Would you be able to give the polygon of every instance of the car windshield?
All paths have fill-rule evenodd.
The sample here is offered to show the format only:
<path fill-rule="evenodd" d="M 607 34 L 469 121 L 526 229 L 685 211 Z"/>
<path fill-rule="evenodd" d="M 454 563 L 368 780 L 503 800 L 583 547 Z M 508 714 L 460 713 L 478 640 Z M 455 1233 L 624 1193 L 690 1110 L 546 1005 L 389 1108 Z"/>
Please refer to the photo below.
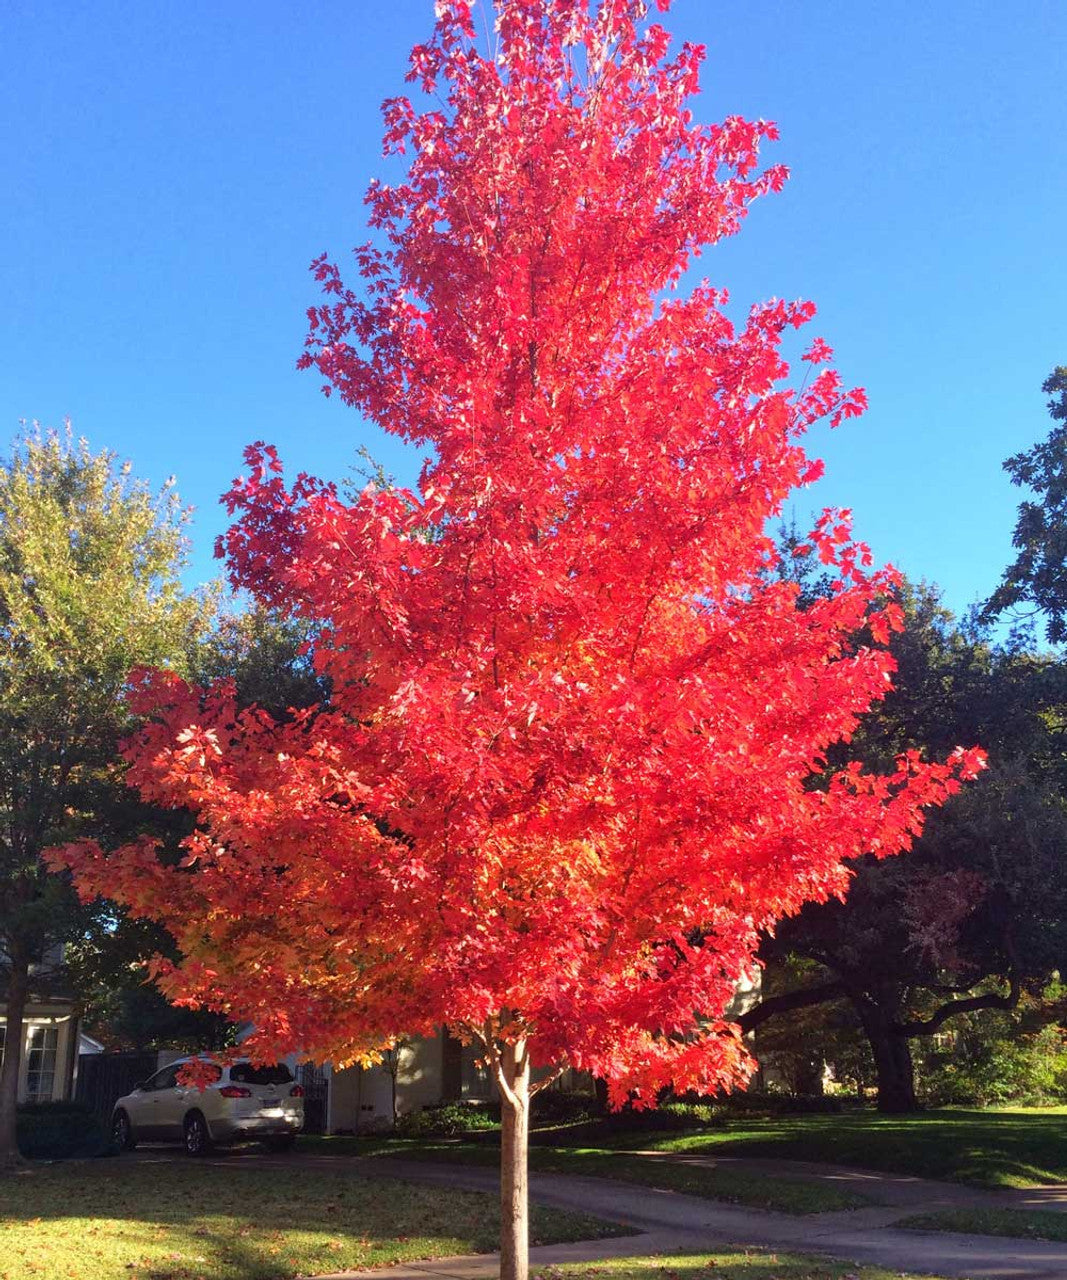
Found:
<path fill-rule="evenodd" d="M 231 1081 L 242 1084 L 263 1085 L 292 1083 L 293 1075 L 285 1064 L 279 1064 L 268 1066 L 255 1067 L 248 1063 L 237 1063 L 230 1068 L 230 1077 Z"/>

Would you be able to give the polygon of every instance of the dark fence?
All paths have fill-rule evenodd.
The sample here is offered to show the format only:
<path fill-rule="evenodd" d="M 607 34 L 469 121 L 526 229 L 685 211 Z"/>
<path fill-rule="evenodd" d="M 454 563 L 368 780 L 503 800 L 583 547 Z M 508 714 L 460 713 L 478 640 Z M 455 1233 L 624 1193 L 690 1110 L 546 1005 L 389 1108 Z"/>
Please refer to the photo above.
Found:
<path fill-rule="evenodd" d="M 295 1072 L 297 1080 L 305 1090 L 304 1102 L 305 1132 L 315 1134 L 323 1134 L 326 1130 L 326 1120 L 328 1089 L 328 1077 L 322 1068 L 314 1063 L 306 1062 L 298 1065 Z"/>
<path fill-rule="evenodd" d="M 131 1092 L 136 1084 L 154 1073 L 157 1069 L 158 1055 L 154 1052 L 131 1052 L 125 1053 L 79 1054 L 77 1081 L 75 1095 L 77 1100 L 85 1103 L 100 1115 L 109 1115 L 117 1099 Z"/>

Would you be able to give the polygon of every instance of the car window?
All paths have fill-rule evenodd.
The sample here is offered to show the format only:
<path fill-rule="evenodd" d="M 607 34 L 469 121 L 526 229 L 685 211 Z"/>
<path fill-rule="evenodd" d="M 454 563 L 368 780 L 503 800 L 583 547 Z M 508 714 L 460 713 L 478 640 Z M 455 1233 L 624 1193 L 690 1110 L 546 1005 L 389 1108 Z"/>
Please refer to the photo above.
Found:
<path fill-rule="evenodd" d="M 196 1066 L 197 1077 L 203 1082 L 195 1085 L 188 1085 L 178 1078 L 175 1082 L 178 1087 L 190 1087 L 203 1089 L 217 1083 L 221 1079 L 222 1069 L 218 1064 L 211 1062 L 199 1062 Z M 193 1065 L 190 1061 L 176 1064 L 178 1074 L 187 1067 L 191 1070 Z"/>
<path fill-rule="evenodd" d="M 236 1083 L 258 1085 L 284 1084 L 291 1083 L 293 1079 L 292 1073 L 285 1064 L 278 1064 L 270 1066 L 253 1067 L 250 1063 L 237 1063 L 230 1067 L 230 1080 Z"/>
<path fill-rule="evenodd" d="M 178 1068 L 178 1064 L 174 1064 L 161 1069 L 147 1079 L 142 1086 L 143 1091 L 153 1091 L 173 1086 Z"/>

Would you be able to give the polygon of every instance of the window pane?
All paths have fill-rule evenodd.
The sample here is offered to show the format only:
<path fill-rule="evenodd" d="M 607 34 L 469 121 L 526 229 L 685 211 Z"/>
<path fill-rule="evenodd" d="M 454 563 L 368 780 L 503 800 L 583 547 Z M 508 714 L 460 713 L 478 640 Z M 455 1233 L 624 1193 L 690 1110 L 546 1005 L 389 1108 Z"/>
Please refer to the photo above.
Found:
<path fill-rule="evenodd" d="M 286 1064 L 255 1067 L 248 1063 L 237 1063 L 230 1068 L 230 1080 L 236 1083 L 260 1085 L 273 1085 L 291 1083 L 293 1079 L 292 1074 Z"/>
<path fill-rule="evenodd" d="M 29 1028 L 27 1039 L 27 1096 L 30 1101 L 47 1101 L 53 1098 L 58 1040 L 58 1027 L 34 1025 Z"/>

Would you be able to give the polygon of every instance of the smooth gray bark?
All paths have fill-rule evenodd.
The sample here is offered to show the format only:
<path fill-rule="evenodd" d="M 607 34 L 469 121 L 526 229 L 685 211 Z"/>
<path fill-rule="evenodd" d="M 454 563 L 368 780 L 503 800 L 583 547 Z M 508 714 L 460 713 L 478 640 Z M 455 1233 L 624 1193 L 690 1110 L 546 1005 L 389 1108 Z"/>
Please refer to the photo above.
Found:
<path fill-rule="evenodd" d="M 500 1061 L 502 1078 L 501 1097 L 502 1119 L 501 1152 L 501 1241 L 500 1272 L 501 1280 L 528 1280 L 529 1251 L 528 1196 L 527 1170 L 530 1104 L 530 1065 L 526 1041 L 502 1046 Z"/>

